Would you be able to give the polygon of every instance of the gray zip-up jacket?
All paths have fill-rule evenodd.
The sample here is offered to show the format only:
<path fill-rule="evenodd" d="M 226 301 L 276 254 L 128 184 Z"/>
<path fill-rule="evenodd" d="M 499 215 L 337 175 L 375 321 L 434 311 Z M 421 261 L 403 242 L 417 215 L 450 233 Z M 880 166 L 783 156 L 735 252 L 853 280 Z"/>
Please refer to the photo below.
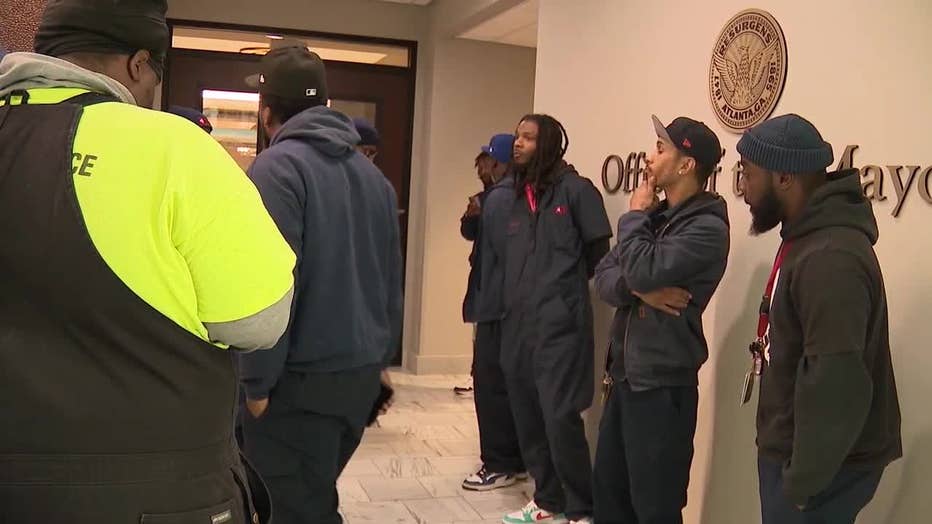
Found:
<path fill-rule="evenodd" d="M 618 225 L 618 243 L 597 266 L 595 280 L 597 293 L 602 300 L 617 308 L 612 330 L 609 372 L 614 380 L 627 380 L 634 390 L 668 386 L 689 386 L 698 384 L 697 372 L 709 355 L 702 324 L 702 315 L 725 272 L 730 242 L 726 203 L 719 195 L 702 192 L 672 209 L 665 201 L 652 212 L 633 211 L 621 216 Z M 678 318 L 646 305 L 632 294 L 632 290 L 645 293 L 666 287 L 679 287 L 687 290 L 693 298 Z"/>

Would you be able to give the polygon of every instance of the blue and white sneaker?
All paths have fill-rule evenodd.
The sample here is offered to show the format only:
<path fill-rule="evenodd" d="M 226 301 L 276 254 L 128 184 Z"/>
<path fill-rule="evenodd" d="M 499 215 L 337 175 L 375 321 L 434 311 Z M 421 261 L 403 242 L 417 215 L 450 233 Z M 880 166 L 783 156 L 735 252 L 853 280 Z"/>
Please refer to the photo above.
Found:
<path fill-rule="evenodd" d="M 483 466 L 479 471 L 471 475 L 464 480 L 462 484 L 462 489 L 473 491 L 488 491 L 505 487 L 510 486 L 516 483 L 518 479 L 515 474 L 491 472 Z"/>
<path fill-rule="evenodd" d="M 567 520 L 563 514 L 554 514 L 542 509 L 532 500 L 522 509 L 504 516 L 502 520 L 502 524 L 535 524 L 539 523 L 554 524 L 568 524 Z"/>

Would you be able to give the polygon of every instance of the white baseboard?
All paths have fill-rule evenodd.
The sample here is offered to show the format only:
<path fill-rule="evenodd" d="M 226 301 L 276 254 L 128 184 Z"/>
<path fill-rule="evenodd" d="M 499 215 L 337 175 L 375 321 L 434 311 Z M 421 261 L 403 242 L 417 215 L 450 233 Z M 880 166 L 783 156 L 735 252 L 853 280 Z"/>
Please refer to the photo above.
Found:
<path fill-rule="evenodd" d="M 413 373 L 419 375 L 444 374 L 469 374 L 471 369 L 472 359 L 472 354 L 467 355 L 416 355 L 410 360 L 413 362 L 405 366 Z"/>

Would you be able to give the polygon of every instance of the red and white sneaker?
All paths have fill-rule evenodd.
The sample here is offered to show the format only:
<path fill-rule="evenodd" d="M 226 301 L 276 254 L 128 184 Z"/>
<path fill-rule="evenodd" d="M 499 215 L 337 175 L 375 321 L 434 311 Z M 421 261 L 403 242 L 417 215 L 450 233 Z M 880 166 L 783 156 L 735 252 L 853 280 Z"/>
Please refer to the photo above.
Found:
<path fill-rule="evenodd" d="M 555 524 L 569 524 L 563 514 L 553 514 L 537 506 L 536 502 L 532 500 L 522 509 L 504 516 L 502 522 L 504 524 L 534 524 L 538 523 Z"/>

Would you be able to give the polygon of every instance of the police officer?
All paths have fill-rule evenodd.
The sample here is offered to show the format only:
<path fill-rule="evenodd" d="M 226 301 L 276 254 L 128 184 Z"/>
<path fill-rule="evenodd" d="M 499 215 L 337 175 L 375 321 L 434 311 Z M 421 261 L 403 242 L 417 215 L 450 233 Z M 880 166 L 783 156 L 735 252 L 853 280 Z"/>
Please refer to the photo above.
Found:
<path fill-rule="evenodd" d="M 505 280 L 505 308 L 502 363 L 506 376 L 523 458 L 536 483 L 534 498 L 525 508 L 505 516 L 502 522 L 509 524 L 548 522 L 591 522 L 592 494 L 590 456 L 580 412 L 590 407 L 593 395 L 593 323 L 588 283 L 600 258 L 608 251 L 612 230 L 599 191 L 563 159 L 569 143 L 563 126 L 551 116 L 534 114 L 522 118 L 517 129 L 514 150 L 516 194 L 506 231 L 508 237 Z"/>
<path fill-rule="evenodd" d="M 200 130 L 171 115 L 150 110 L 169 42 L 165 1 L 54 0 L 47 3 L 34 44 L 40 54 L 13 53 L 0 62 L 0 221 L 3 225 L 0 270 L 5 277 L 0 306 L 0 393 L 4 398 L 0 436 L 0 504 L 4 524 L 68 523 L 203 522 L 238 524 L 257 521 L 233 439 L 231 422 L 236 386 L 228 345 L 248 350 L 273 346 L 289 322 L 295 257 L 262 204 L 259 193 L 220 145 Z"/>

